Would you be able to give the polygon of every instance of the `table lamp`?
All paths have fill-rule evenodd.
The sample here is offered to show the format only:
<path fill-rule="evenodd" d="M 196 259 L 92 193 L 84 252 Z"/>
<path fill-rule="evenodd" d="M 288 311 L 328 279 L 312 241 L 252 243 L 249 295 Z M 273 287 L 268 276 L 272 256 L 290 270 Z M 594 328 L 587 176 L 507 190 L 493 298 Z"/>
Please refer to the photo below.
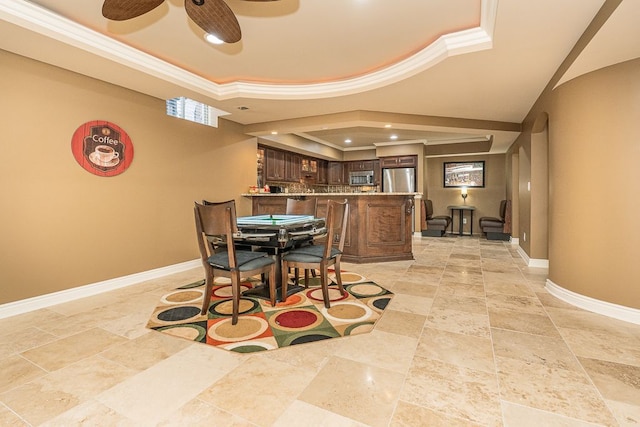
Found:
<path fill-rule="evenodd" d="M 466 204 L 466 199 L 468 194 L 467 193 L 467 187 L 465 186 L 464 185 L 461 189 L 461 195 L 463 199 L 465 204 Z"/>

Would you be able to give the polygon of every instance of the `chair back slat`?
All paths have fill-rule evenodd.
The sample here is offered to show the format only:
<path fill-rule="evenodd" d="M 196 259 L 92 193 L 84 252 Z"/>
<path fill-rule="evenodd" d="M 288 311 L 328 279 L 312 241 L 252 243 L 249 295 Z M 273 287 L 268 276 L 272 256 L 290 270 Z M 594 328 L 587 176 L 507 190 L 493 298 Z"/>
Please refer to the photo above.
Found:
<path fill-rule="evenodd" d="M 206 204 L 195 203 L 194 210 L 199 248 L 203 262 L 206 262 L 209 257 L 215 252 L 228 251 L 229 264 L 232 269 L 237 268 L 236 260 L 235 247 L 233 243 L 233 237 L 237 230 L 235 200 L 217 203 L 206 202 Z"/>
<path fill-rule="evenodd" d="M 286 214 L 299 215 L 316 215 L 317 201 L 317 197 L 312 197 L 304 200 L 298 199 L 288 198 L 286 205 Z"/>
<path fill-rule="evenodd" d="M 344 202 L 338 202 L 334 200 L 328 200 L 327 207 L 326 220 L 327 236 L 325 242 L 324 258 L 326 259 L 330 258 L 331 248 L 334 247 L 339 250 L 343 251 L 348 225 L 349 206 L 347 201 L 345 198 Z"/>

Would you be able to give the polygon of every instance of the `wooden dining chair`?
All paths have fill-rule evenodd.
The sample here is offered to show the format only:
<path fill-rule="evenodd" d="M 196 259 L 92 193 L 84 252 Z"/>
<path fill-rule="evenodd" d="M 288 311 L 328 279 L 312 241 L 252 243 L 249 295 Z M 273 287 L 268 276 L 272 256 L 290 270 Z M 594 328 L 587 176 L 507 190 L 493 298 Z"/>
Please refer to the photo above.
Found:
<path fill-rule="evenodd" d="M 300 269 L 307 270 L 318 269 L 320 273 L 320 278 L 325 308 L 330 308 L 328 266 L 334 265 L 336 280 L 340 293 L 344 294 L 340 269 L 340 262 L 343 251 L 348 224 L 349 212 L 348 201 L 340 202 L 333 200 L 328 200 L 325 222 L 327 233 L 323 242 L 317 242 L 313 245 L 297 248 L 283 255 L 281 272 L 282 276 L 282 295 L 287 295 L 288 279 L 288 269 L 293 268 L 296 272 Z M 297 272 L 294 278 L 294 284 L 298 281 Z"/>
<path fill-rule="evenodd" d="M 286 209 L 285 213 L 289 215 L 316 215 L 317 207 L 317 197 L 308 197 L 310 198 L 303 199 L 287 198 L 286 205 Z M 305 270 L 304 274 L 305 280 L 305 287 L 308 287 L 309 279 L 309 270 Z M 312 268 L 311 272 L 312 277 L 316 277 L 316 270 Z M 296 284 L 298 284 L 297 280 L 298 276 L 299 270 L 295 269 Z M 313 244 L 307 241 L 296 247 L 304 245 Z"/>
<path fill-rule="evenodd" d="M 310 197 L 306 199 L 301 199 L 287 198 L 286 205 L 286 214 L 297 215 L 316 215 L 317 205 L 317 197 Z"/>
<path fill-rule="evenodd" d="M 195 202 L 194 211 L 197 237 L 202 263 L 205 270 L 205 292 L 201 314 L 205 314 L 209 307 L 215 277 L 225 277 L 231 279 L 232 299 L 232 326 L 238 323 L 241 278 L 246 278 L 256 275 L 266 276 L 268 281 L 271 305 L 276 306 L 276 268 L 275 261 L 265 253 L 245 250 L 236 250 L 233 237 L 237 232 L 235 200 L 218 203 L 208 201 L 206 205 Z"/>

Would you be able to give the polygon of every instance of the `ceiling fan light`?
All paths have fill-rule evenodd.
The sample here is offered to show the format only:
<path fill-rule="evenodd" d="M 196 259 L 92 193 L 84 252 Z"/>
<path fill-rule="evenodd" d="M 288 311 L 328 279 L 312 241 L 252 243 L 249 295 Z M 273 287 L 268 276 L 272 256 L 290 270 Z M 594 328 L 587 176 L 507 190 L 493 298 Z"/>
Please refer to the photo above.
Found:
<path fill-rule="evenodd" d="M 215 34 L 217 38 L 222 40 L 226 43 L 233 43 L 238 42 L 241 38 L 241 29 L 234 13 L 229 7 L 224 0 L 186 0 L 184 4 L 187 14 L 192 21 L 208 34 Z"/>
<path fill-rule="evenodd" d="M 205 40 L 210 43 L 213 44 L 217 45 L 224 44 L 224 41 L 219 38 L 216 35 L 208 33 L 206 34 L 205 35 Z"/>

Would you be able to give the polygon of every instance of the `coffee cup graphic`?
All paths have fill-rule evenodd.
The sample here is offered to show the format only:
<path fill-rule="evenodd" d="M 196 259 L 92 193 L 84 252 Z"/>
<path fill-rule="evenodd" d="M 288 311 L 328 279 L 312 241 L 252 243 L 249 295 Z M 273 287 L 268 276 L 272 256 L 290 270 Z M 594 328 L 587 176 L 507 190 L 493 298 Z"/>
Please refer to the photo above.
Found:
<path fill-rule="evenodd" d="M 119 157 L 119 153 L 113 147 L 106 145 L 99 145 L 95 147 L 94 156 L 102 163 L 108 163 L 112 162 Z"/>

